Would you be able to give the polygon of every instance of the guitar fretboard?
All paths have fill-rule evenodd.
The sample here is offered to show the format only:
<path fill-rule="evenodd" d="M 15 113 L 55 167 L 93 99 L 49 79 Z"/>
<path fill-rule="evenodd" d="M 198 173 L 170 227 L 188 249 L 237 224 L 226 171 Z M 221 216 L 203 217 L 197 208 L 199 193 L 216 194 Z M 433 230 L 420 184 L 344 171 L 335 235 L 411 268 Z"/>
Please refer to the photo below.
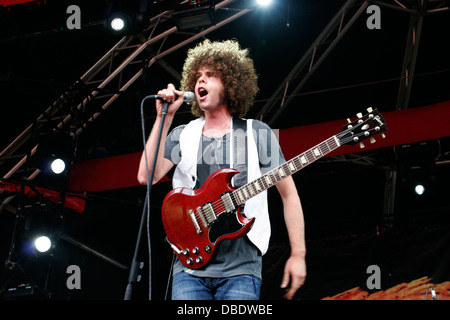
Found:
<path fill-rule="evenodd" d="M 241 205 L 251 198 L 275 185 L 285 178 L 297 172 L 310 164 L 323 157 L 323 156 L 336 149 L 340 146 L 338 138 L 335 135 L 326 140 L 275 168 L 258 178 L 232 192 L 234 198 L 237 205 Z"/>

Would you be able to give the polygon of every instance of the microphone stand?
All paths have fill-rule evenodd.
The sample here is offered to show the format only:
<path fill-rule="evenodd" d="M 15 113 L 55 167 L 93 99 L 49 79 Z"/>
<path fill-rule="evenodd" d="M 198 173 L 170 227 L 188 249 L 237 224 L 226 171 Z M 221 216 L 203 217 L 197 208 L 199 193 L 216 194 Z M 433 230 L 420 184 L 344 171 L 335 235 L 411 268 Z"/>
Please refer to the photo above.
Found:
<path fill-rule="evenodd" d="M 139 282 L 140 278 L 138 274 L 138 269 L 142 269 L 143 263 L 138 261 L 138 255 L 142 236 L 146 219 L 146 212 L 148 221 L 149 223 L 150 216 L 150 197 L 155 167 L 161 140 L 162 132 L 169 103 L 165 101 L 163 101 L 162 115 L 161 122 L 158 133 L 157 143 L 152 165 L 150 172 L 148 169 L 147 153 L 145 148 L 146 140 L 144 121 L 144 115 L 143 108 L 144 102 L 148 99 L 154 99 L 154 96 L 146 96 L 141 103 L 141 113 L 142 131 L 144 146 L 144 152 L 147 174 L 147 192 L 143 210 L 134 254 L 131 266 L 128 280 L 128 284 L 125 291 L 124 300 L 131 300 L 134 283 Z M 149 269 L 149 300 L 151 300 L 152 277 L 151 276 L 151 248 L 149 224 L 148 225 Z"/>

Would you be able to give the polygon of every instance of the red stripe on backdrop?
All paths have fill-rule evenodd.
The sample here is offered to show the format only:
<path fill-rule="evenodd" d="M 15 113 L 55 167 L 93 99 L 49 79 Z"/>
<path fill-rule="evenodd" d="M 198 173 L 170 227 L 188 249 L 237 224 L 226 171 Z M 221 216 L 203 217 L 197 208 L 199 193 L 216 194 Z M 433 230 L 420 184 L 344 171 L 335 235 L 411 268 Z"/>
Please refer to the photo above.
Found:
<path fill-rule="evenodd" d="M 20 4 L 31 2 L 33 2 L 36 0 L 0 0 L 0 5 L 5 6 L 15 5 Z"/>
<path fill-rule="evenodd" d="M 141 153 L 132 153 L 123 155 L 82 161 L 74 164 L 71 171 L 71 175 L 69 183 L 69 190 L 76 191 L 88 191 L 93 192 L 131 187 L 139 185 L 137 178 L 137 174 Z"/>
<path fill-rule="evenodd" d="M 373 144 L 366 142 L 364 151 L 398 145 L 450 136 L 450 101 L 445 101 L 437 104 L 418 108 L 382 113 L 387 126 L 386 139 L 382 139 L 379 135 L 375 137 L 377 141 Z M 75 164 L 72 170 L 69 186 L 69 190 L 76 191 L 88 191 L 92 192 L 138 186 L 137 173 L 141 152 L 118 156 L 84 161 Z M 345 119 L 328 122 L 279 130 L 280 144 L 286 159 L 290 159 L 305 151 L 328 138 L 338 133 L 347 122 Z M 362 150 L 357 146 L 343 146 L 330 153 L 329 156 L 360 152 Z"/>
<path fill-rule="evenodd" d="M 373 144 L 364 141 L 365 147 L 363 151 L 410 143 L 435 139 L 443 137 L 450 136 L 450 101 L 446 101 L 437 104 L 418 108 L 395 111 L 383 112 L 382 115 L 384 117 L 388 131 L 385 134 L 387 139 L 382 139 L 380 135 L 374 137 L 377 141 Z M 338 120 L 329 122 L 280 130 L 279 135 L 280 145 L 287 160 L 305 151 L 319 143 L 341 131 L 343 126 L 347 124 L 347 120 Z M 328 156 L 332 156 L 358 152 L 362 151 L 358 145 L 352 146 L 345 145 L 330 153 Z"/>

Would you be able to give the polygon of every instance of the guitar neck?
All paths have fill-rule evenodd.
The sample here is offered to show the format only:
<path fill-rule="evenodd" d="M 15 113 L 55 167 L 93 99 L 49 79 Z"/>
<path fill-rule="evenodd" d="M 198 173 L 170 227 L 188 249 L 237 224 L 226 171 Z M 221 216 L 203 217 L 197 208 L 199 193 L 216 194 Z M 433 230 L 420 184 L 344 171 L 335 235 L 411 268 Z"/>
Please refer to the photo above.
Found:
<path fill-rule="evenodd" d="M 233 196 L 237 205 L 241 205 L 251 198 L 275 185 L 282 180 L 295 173 L 334 150 L 340 147 L 339 139 L 334 135 L 321 143 L 275 168 L 258 178 L 247 184 L 233 191 Z"/>

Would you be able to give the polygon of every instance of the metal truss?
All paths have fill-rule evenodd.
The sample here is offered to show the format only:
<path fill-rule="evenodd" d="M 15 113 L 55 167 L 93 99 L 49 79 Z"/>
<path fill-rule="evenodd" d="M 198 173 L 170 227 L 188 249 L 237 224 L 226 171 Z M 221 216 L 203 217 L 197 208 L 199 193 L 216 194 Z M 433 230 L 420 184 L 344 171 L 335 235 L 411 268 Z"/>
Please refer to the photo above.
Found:
<path fill-rule="evenodd" d="M 425 16 L 442 12 L 448 11 L 449 9 L 447 2 L 442 0 L 417 0 L 409 2 L 409 8 L 398 0 L 394 0 L 394 5 L 384 1 L 375 1 L 375 4 L 410 14 L 410 22 L 407 37 L 401 76 L 396 105 L 396 110 L 402 110 L 408 108 L 411 93 L 415 67 L 420 40 L 423 22 Z M 383 228 L 385 231 L 392 230 L 393 226 L 393 219 L 395 208 L 397 177 L 397 168 L 395 164 L 386 169 L 385 192 L 383 214 L 384 219 Z"/>
<path fill-rule="evenodd" d="M 182 32 L 177 29 L 172 18 L 173 10 L 166 11 L 150 19 L 147 28 L 139 34 L 124 36 L 100 59 L 53 103 L 46 110 L 0 153 L 0 167 L 3 180 L 12 179 L 19 181 L 34 179 L 40 172 L 38 168 L 23 169 L 24 165 L 32 155 L 36 153 L 38 145 L 32 141 L 35 136 L 40 133 L 67 131 L 75 136 L 79 135 L 93 122 L 125 91 L 149 68 L 155 63 L 159 63 L 167 72 L 179 77 L 168 64 L 163 62 L 162 58 L 196 40 L 252 11 L 252 8 L 237 8 L 230 6 L 235 0 L 225 0 L 215 3 L 215 24 L 197 33 Z M 11 201 L 12 197 L 4 200 L 0 207 L 0 212 Z M 176 43 L 170 46 L 166 43 Z"/>
<path fill-rule="evenodd" d="M 77 137 L 95 120 L 154 63 L 159 63 L 169 73 L 179 79 L 179 75 L 162 59 L 167 55 L 250 12 L 251 8 L 242 9 L 228 6 L 239 0 L 222 0 L 215 5 L 215 12 L 220 11 L 219 20 L 215 25 L 195 34 L 177 31 L 172 19 L 173 11 L 166 11 L 150 19 L 148 26 L 142 33 L 123 37 L 99 60 L 15 139 L 0 153 L 0 173 L 4 179 L 31 180 L 39 174 L 39 170 L 34 168 L 24 173 L 23 168 L 28 159 L 36 152 L 38 145 L 29 141 L 40 132 L 47 132 L 68 130 Z M 424 15 L 436 13 L 449 10 L 444 0 L 418 0 L 408 1 L 408 6 L 403 4 L 399 0 L 369 1 L 347 0 L 304 54 L 256 116 L 262 120 L 266 119 L 269 125 L 273 123 L 285 109 L 352 25 L 371 3 L 388 8 L 410 13 L 411 17 L 396 108 L 401 109 L 407 108 L 409 100 L 421 30 Z M 0 205 L 0 211 L 9 200 L 7 199 Z M 177 43 L 170 46 L 166 43 Z"/>
<path fill-rule="evenodd" d="M 273 124 L 299 91 L 300 91 L 311 76 L 356 20 L 366 9 L 369 5 L 373 4 L 406 13 L 411 15 L 407 37 L 402 70 L 396 106 L 396 110 L 408 108 L 421 33 L 424 16 L 442 12 L 449 10 L 448 3 L 443 0 L 419 0 L 405 1 L 408 5 L 403 4 L 400 0 L 368 1 L 347 0 L 305 53 L 256 116 L 262 120 L 266 120 L 269 125 Z M 385 191 L 385 197 L 383 213 L 385 220 L 384 229 L 391 229 L 394 210 L 396 190 L 397 170 L 395 166 L 391 166 L 386 170 Z"/>
<path fill-rule="evenodd" d="M 259 112 L 257 117 L 262 120 L 266 120 L 269 125 L 273 124 L 295 96 L 303 87 L 327 56 L 334 48 L 356 20 L 366 9 L 371 4 L 373 4 L 400 11 L 407 13 L 411 15 L 409 30 L 408 32 L 401 78 L 396 107 L 398 109 L 404 109 L 408 107 L 415 65 L 423 21 L 424 16 L 450 10 L 444 0 L 419 0 L 407 1 L 410 8 L 403 4 L 398 0 L 372 1 L 367 1 L 347 0 L 344 4 L 303 55 L 298 62 Z"/>
<path fill-rule="evenodd" d="M 387 2 L 375 1 L 375 4 L 400 11 L 410 14 L 410 22 L 406 42 L 402 71 L 396 106 L 396 110 L 407 109 L 409 105 L 409 100 L 414 76 L 414 72 L 421 35 L 423 21 L 425 16 L 447 11 L 449 10 L 447 2 L 443 0 L 417 0 L 409 2 L 410 8 L 403 4 L 399 0 L 394 0 L 395 5 L 392 5 Z"/>
<path fill-rule="evenodd" d="M 356 0 L 347 0 L 344 4 L 319 35 L 313 43 L 307 50 L 285 79 L 276 90 L 257 115 L 261 120 L 266 120 L 269 125 L 273 124 L 291 101 L 309 79 L 319 66 L 340 40 L 368 5 L 368 1 L 364 1 L 352 16 L 350 12 L 358 1 Z M 277 110 L 273 111 L 277 106 Z M 347 18 L 351 15 L 350 19 Z"/>

